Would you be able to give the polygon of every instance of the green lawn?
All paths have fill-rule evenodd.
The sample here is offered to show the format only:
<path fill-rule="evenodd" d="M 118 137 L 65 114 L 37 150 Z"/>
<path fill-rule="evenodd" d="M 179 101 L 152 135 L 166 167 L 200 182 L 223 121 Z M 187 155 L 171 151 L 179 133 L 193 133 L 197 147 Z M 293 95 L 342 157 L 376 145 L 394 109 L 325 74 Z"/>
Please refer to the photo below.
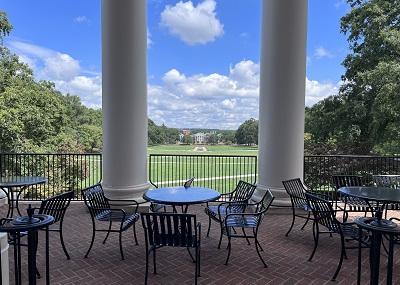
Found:
<path fill-rule="evenodd" d="M 235 146 L 221 145 L 217 145 L 203 146 L 208 150 L 204 152 L 195 151 L 196 145 L 179 145 L 173 144 L 175 145 L 164 145 L 148 146 L 148 154 L 180 154 L 216 155 L 258 155 L 258 147 L 246 146 Z"/>

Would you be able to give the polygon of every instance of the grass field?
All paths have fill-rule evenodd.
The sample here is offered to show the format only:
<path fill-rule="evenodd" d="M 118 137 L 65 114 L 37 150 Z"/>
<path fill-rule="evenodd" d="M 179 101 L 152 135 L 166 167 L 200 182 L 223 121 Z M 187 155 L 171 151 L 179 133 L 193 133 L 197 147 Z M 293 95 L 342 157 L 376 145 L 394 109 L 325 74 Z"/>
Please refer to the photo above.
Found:
<path fill-rule="evenodd" d="M 206 151 L 195 151 L 195 148 L 200 146 L 194 145 L 177 145 L 164 145 L 148 146 L 148 154 L 177 154 L 210 155 L 258 155 L 258 147 L 248 146 L 242 146 L 220 145 L 213 145 L 207 146 L 209 145 L 204 146 L 206 149 Z"/>

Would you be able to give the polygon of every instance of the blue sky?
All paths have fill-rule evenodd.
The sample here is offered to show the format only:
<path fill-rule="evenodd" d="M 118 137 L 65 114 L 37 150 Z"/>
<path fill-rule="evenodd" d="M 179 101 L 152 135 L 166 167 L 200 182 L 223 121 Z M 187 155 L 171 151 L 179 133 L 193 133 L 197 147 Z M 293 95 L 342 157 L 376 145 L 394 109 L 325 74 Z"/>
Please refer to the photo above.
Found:
<path fill-rule="evenodd" d="M 258 118 L 258 87 L 260 44 L 261 0 L 194 0 L 190 1 L 148 0 L 148 100 L 149 116 L 159 124 L 163 123 L 171 127 L 196 127 L 234 129 L 245 120 L 251 117 Z M 12 34 L 6 41 L 6 45 L 32 67 L 38 79 L 52 80 L 62 92 L 79 95 L 86 106 L 97 108 L 101 106 L 101 58 L 100 1 L 86 0 L 45 0 L 37 1 L 15 0 L 0 0 L 0 10 L 6 11 L 14 27 Z M 341 63 L 348 51 L 346 39 L 340 32 L 340 18 L 350 9 L 344 0 L 309 0 L 306 94 L 306 105 L 310 106 L 329 95 L 336 93 L 344 70 Z"/>

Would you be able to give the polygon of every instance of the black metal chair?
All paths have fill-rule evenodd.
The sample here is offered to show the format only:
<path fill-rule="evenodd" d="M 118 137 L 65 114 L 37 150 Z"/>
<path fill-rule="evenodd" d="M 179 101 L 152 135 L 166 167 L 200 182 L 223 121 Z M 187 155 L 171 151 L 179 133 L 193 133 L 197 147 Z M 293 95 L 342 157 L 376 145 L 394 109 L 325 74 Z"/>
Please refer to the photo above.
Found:
<path fill-rule="evenodd" d="M 306 220 L 301 228 L 302 231 L 311 219 L 312 220 L 314 219 L 310 216 L 312 212 L 310 208 L 305 194 L 307 190 L 306 186 L 302 182 L 300 178 L 290 179 L 291 180 L 282 181 L 284 187 L 291 200 L 292 214 L 292 221 L 290 227 L 285 236 L 288 236 L 292 229 L 294 225 L 296 217 L 301 218 Z M 299 210 L 302 212 L 298 213 L 298 211 Z"/>
<path fill-rule="evenodd" d="M 107 232 L 106 236 L 103 241 L 104 245 L 109 236 L 110 232 L 115 232 L 119 233 L 119 242 L 121 258 L 124 261 L 124 257 L 122 245 L 122 233 L 133 226 L 133 232 L 136 245 L 138 245 L 135 223 L 140 217 L 137 212 L 139 205 L 135 200 L 112 200 L 105 197 L 101 184 L 97 184 L 83 190 L 82 191 L 82 196 L 87 207 L 88 207 L 92 222 L 92 236 L 91 243 L 85 257 L 87 258 L 95 239 L 95 235 L 96 231 L 103 232 Z M 108 229 L 96 229 L 96 221 L 109 223 Z M 115 208 L 115 206 L 125 207 L 132 206 L 134 207 L 132 213 L 128 213 L 124 210 L 119 208 Z M 119 223 L 119 229 L 112 229 L 112 225 L 113 221 Z M 110 204 L 111 201 L 112 207 Z"/>
<path fill-rule="evenodd" d="M 150 207 L 150 211 L 155 213 L 163 211 L 164 212 L 168 212 L 166 208 L 170 206 L 168 205 L 157 203 L 151 202 Z M 183 186 L 186 188 L 189 188 L 192 184 L 195 178 L 193 177 L 186 181 L 185 182 Z M 176 213 L 176 209 L 174 206 L 172 211 Z M 185 212 L 184 206 L 182 206 L 182 212 Z M 158 188 L 154 183 L 153 185 L 157 188 Z M 187 211 L 187 208 L 186 209 Z"/>
<path fill-rule="evenodd" d="M 355 223 L 349 223 L 341 222 L 336 219 L 336 213 L 333 207 L 332 202 L 321 198 L 316 195 L 309 193 L 305 193 L 306 196 L 314 216 L 313 231 L 314 243 L 314 247 L 308 261 L 311 261 L 315 253 L 318 246 L 319 236 L 321 233 L 336 234 L 340 234 L 341 244 L 341 252 L 338 266 L 331 280 L 335 280 L 341 268 L 343 262 L 343 258 L 347 258 L 346 253 L 346 249 L 358 249 L 358 244 L 353 247 L 345 247 L 345 241 L 350 241 L 352 240 L 361 242 L 365 247 L 369 247 L 368 240 L 368 236 L 360 236 L 358 228 Z M 327 231 L 321 231 L 319 226 L 322 226 Z"/>
<path fill-rule="evenodd" d="M 156 251 L 161 247 L 167 246 L 178 247 L 186 247 L 195 265 L 195 284 L 197 284 L 197 280 L 200 275 L 200 256 L 201 234 L 201 224 L 196 221 L 196 216 L 191 214 L 163 213 L 142 213 L 141 218 L 145 236 L 146 260 L 145 285 L 148 281 L 149 255 L 153 252 L 153 273 L 157 274 L 156 265 Z M 191 247 L 195 249 L 195 257 L 194 260 L 190 252 Z"/>
<path fill-rule="evenodd" d="M 368 211 L 371 211 L 371 209 L 365 201 L 359 198 L 342 195 L 338 192 L 339 188 L 343 187 L 360 186 L 364 186 L 365 184 L 362 176 L 354 175 L 333 175 L 332 180 L 333 184 L 336 189 L 337 197 L 335 207 L 337 209 L 343 211 L 343 221 L 346 221 L 348 218 L 348 212 L 362 212 L 365 216 Z M 338 202 L 342 202 L 344 206 L 338 205 Z"/>
<path fill-rule="evenodd" d="M 53 228 L 51 227 L 47 230 L 52 231 L 59 232 L 61 244 L 64 252 L 67 258 L 70 259 L 70 257 L 65 246 L 63 235 L 63 225 L 65 213 L 71 201 L 74 197 L 74 192 L 73 190 L 49 198 L 42 201 L 39 209 L 37 214 L 43 214 L 50 215 L 54 217 L 54 224 L 59 223 L 59 228 Z"/>
<path fill-rule="evenodd" d="M 256 185 L 240 180 L 237 185 L 235 189 L 231 192 L 225 194 L 221 194 L 221 198 L 217 201 L 207 203 L 205 211 L 209 218 L 207 234 L 207 238 L 209 235 L 212 220 L 216 221 L 220 226 L 220 237 L 218 247 L 220 249 L 223 233 L 223 227 L 224 220 L 226 215 L 230 213 L 243 213 L 245 210 L 245 204 L 247 204 L 252 196 L 256 188 Z"/>
<path fill-rule="evenodd" d="M 257 253 L 264 266 L 267 267 L 267 265 L 261 256 L 260 251 L 264 251 L 259 242 L 257 237 L 258 233 L 258 230 L 264 215 L 269 208 L 272 203 L 274 198 L 270 190 L 267 190 L 262 199 L 257 203 L 244 203 L 244 207 L 248 209 L 249 208 L 253 207 L 254 212 L 233 213 L 227 214 L 224 220 L 224 232 L 228 238 L 228 255 L 226 259 L 225 265 L 228 265 L 229 258 L 231 253 L 231 238 L 244 238 L 248 241 L 249 238 L 253 238 L 255 245 Z M 242 228 L 242 234 L 239 234 L 234 228 Z M 251 233 L 246 232 L 246 228 L 247 230 L 251 229 Z M 234 203 L 231 203 L 228 207 L 234 206 Z"/>

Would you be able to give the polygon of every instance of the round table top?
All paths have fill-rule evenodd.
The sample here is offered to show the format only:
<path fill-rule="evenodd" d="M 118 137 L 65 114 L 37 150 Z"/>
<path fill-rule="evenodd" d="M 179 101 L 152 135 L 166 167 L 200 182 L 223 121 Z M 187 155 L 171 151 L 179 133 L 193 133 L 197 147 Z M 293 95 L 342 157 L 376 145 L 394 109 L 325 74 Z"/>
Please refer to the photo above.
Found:
<path fill-rule="evenodd" d="M 182 186 L 176 187 L 170 187 L 151 189 L 147 191 L 142 195 L 145 200 L 161 204 L 174 205 L 182 205 L 197 204 L 216 200 L 220 197 L 220 193 L 215 190 L 210 188 L 198 187 L 192 187 L 186 188 Z"/>
<path fill-rule="evenodd" d="M 5 177 L 0 177 L 0 187 L 19 187 L 44 183 L 48 182 L 46 181 L 48 180 L 44 177 L 36 176 L 9 176 Z"/>
<path fill-rule="evenodd" d="M 394 203 L 400 203 L 400 189 L 397 189 L 386 187 L 362 186 L 358 187 L 353 186 L 351 187 L 341 187 L 338 191 L 342 194 L 366 200 L 381 202 Z"/>
<path fill-rule="evenodd" d="M 370 230 L 377 231 L 389 234 L 400 234 L 400 227 L 395 223 L 389 220 L 384 219 L 378 220 L 377 218 L 373 217 L 359 217 L 354 220 L 354 221 L 358 226 L 364 229 Z"/>
<path fill-rule="evenodd" d="M 50 215 L 40 214 L 34 214 L 31 219 L 27 216 L 19 216 L 1 225 L 0 226 L 0 232 L 18 232 L 36 230 L 42 228 L 51 224 L 54 222 L 54 217 Z"/>

